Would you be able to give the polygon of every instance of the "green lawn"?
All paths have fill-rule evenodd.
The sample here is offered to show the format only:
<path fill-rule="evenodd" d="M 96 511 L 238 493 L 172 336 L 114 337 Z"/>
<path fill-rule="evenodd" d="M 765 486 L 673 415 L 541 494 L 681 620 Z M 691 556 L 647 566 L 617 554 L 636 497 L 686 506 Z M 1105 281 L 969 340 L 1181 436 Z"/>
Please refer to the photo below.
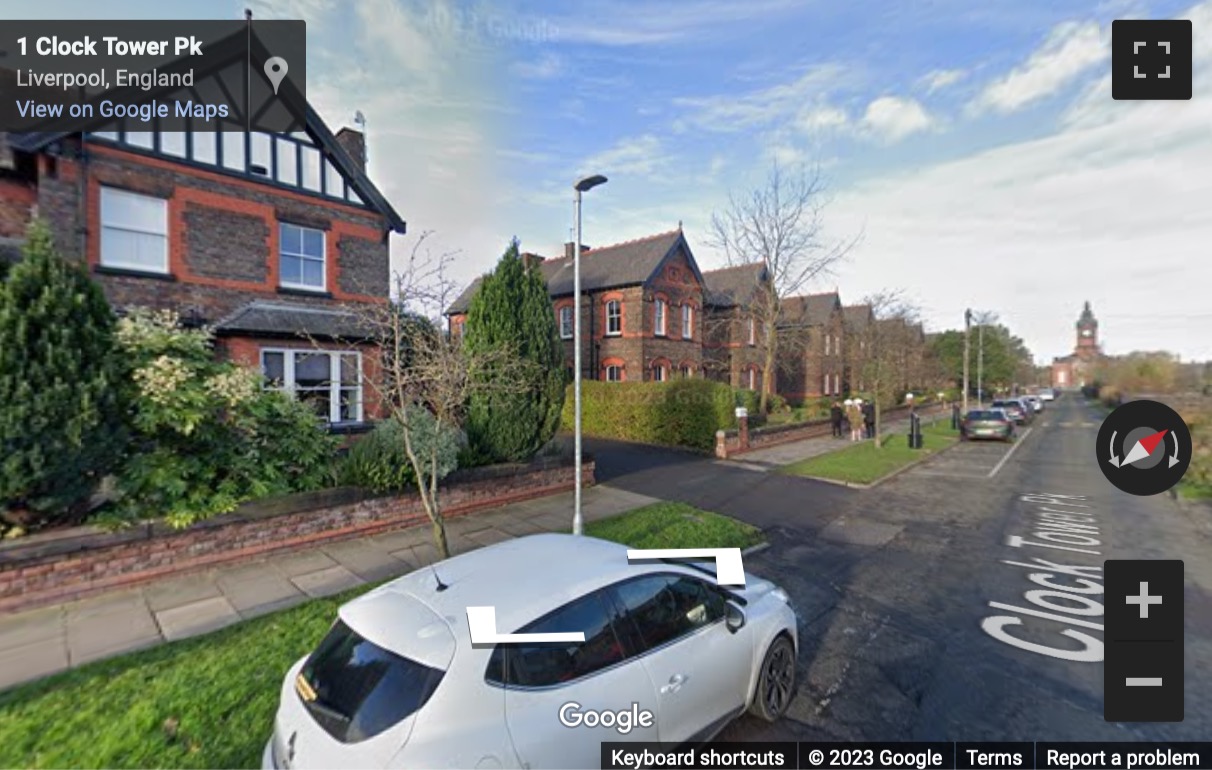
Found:
<path fill-rule="evenodd" d="M 817 477 L 866 485 L 914 461 L 948 446 L 958 440 L 958 431 L 950 429 L 950 420 L 941 420 L 923 426 L 923 449 L 917 450 L 908 448 L 907 431 L 884 435 L 884 445 L 877 449 L 873 442 L 868 441 L 782 467 L 781 472 L 796 475 Z"/>
<path fill-rule="evenodd" d="M 0 767 L 93 767 L 234 768 L 259 766 L 261 751 L 271 729 L 283 675 L 294 661 L 308 652 L 326 632 L 339 605 L 372 588 L 364 586 L 332 598 L 320 599 L 206 635 L 88 665 L 0 693 Z M 737 521 L 677 503 L 657 503 L 622 515 L 586 525 L 587 534 L 641 548 L 668 547 L 745 547 L 761 541 L 761 532 Z"/>
<path fill-rule="evenodd" d="M 1196 500 L 1212 500 L 1212 486 L 1202 486 L 1193 482 L 1183 481 L 1178 484 L 1178 491 L 1180 496 L 1185 499 Z"/>

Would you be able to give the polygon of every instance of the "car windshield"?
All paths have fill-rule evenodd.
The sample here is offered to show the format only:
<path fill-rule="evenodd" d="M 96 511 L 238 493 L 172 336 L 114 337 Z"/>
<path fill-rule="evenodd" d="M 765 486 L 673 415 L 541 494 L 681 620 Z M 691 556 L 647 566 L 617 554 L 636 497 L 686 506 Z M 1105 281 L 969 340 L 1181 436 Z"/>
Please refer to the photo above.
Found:
<path fill-rule="evenodd" d="M 992 405 L 1000 409 L 1021 409 L 1022 405 L 1017 402 L 1011 402 L 997 401 Z"/>
<path fill-rule="evenodd" d="M 968 415 L 968 420 L 979 421 L 1000 421 L 1005 419 L 1005 414 L 997 410 L 985 410 L 983 411 L 971 411 Z"/>
<path fill-rule="evenodd" d="M 406 718 L 424 705 L 440 683 L 445 672 L 424 665 L 386 650 L 363 638 L 342 621 L 337 621 L 304 665 L 295 682 L 296 692 L 314 719 L 334 738 L 345 743 L 354 743 L 373 737 Z"/>

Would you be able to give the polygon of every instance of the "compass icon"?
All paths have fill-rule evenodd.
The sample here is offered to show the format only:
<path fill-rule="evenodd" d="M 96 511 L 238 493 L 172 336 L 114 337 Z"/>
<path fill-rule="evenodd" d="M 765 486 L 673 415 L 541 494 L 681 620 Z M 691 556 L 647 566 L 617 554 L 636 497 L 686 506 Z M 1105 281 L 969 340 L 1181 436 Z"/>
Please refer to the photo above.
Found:
<path fill-rule="evenodd" d="M 1162 403 L 1148 400 L 1138 400 L 1125 403 L 1113 411 L 1102 423 L 1096 441 L 1096 454 L 1100 468 L 1108 481 L 1122 491 L 1141 496 L 1155 495 L 1166 491 L 1180 481 L 1190 463 L 1191 441 L 1189 428 L 1174 410 Z"/>

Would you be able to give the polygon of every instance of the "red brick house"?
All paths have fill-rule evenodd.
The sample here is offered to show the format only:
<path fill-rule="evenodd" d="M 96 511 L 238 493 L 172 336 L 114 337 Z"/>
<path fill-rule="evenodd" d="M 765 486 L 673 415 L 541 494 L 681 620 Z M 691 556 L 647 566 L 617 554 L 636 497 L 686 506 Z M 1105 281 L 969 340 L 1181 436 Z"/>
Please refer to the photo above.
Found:
<path fill-rule="evenodd" d="M 1103 357 L 1098 335 L 1098 322 L 1093 313 L 1089 302 L 1087 300 L 1075 325 L 1076 342 L 1072 354 L 1054 358 L 1051 367 L 1051 385 L 1055 388 L 1073 388 L 1082 387 L 1092 382 L 1095 369 Z"/>
<path fill-rule="evenodd" d="M 782 302 L 779 335 L 780 356 L 779 393 L 792 402 L 802 402 L 810 399 L 843 394 L 845 367 L 844 348 L 845 326 L 841 301 L 837 291 L 784 298 Z"/>
<path fill-rule="evenodd" d="M 763 324 L 753 308 L 769 281 L 769 275 L 764 263 L 751 263 L 703 273 L 707 288 L 705 302 L 704 368 L 707 376 L 735 387 L 756 390 L 762 388 L 762 376 L 765 354 L 762 346 Z"/>
<path fill-rule="evenodd" d="M 868 304 L 843 306 L 842 313 L 844 332 L 849 341 L 843 352 L 843 395 L 860 392 L 864 389 L 863 372 L 867 362 L 867 337 L 871 332 L 875 319 L 873 308 Z"/>
<path fill-rule="evenodd" d="M 390 278 L 388 234 L 406 230 L 404 222 L 366 175 L 362 133 L 346 128 L 334 135 L 309 105 L 298 119 L 303 130 L 288 134 L 145 131 L 114 121 L 83 133 L 9 134 L 0 145 L 0 250 L 14 259 L 29 220 L 36 214 L 50 225 L 61 254 L 84 263 L 118 312 L 137 306 L 175 310 L 185 324 L 210 326 L 215 330 L 219 355 L 263 371 L 270 387 L 281 387 L 313 404 L 321 418 L 337 426 L 357 427 L 377 413 L 364 382 L 377 359 L 349 306 L 388 301 Z"/>
<path fill-rule="evenodd" d="M 680 229 L 601 248 L 582 247 L 581 260 L 582 302 L 581 306 L 583 378 L 606 381 L 660 381 L 678 377 L 702 376 L 704 278 Z M 564 255 L 555 259 L 527 253 L 523 258 L 537 262 L 549 289 L 570 375 L 573 359 L 573 243 L 567 243 Z M 446 310 L 450 331 L 458 335 L 480 282 L 478 278 Z"/>

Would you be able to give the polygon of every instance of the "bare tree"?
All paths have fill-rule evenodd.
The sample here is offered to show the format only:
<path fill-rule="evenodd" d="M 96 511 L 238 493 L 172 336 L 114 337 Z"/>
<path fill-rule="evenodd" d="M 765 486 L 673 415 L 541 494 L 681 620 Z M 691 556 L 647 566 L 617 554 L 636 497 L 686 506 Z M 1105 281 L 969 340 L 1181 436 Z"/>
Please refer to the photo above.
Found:
<path fill-rule="evenodd" d="M 886 290 L 864 298 L 864 303 L 870 306 L 874 318 L 860 333 L 863 350 L 862 367 L 863 380 L 874 404 L 875 430 L 874 446 L 883 447 L 882 424 L 883 405 L 893 400 L 898 389 L 902 388 L 905 370 L 904 353 L 909 344 L 918 313 L 917 309 L 903 298 L 899 292 Z"/>
<path fill-rule="evenodd" d="M 402 271 L 396 275 L 393 300 L 353 310 L 366 334 L 379 345 L 379 360 L 367 380 L 387 416 L 400 424 L 405 453 L 417 480 L 418 493 L 433 530 L 434 542 L 441 559 L 450 556 L 442 509 L 440 481 L 455 468 L 469 399 L 476 394 L 517 392 L 527 387 L 530 364 L 517 356 L 514 350 L 501 348 L 472 353 L 464 348 L 460 337 L 441 329 L 441 313 L 450 303 L 457 287 L 447 278 L 446 268 L 455 254 L 447 252 L 435 257 L 424 247 L 429 231 L 418 238 Z"/>
<path fill-rule="evenodd" d="M 828 274 L 848 253 L 860 238 L 831 246 L 825 243 L 822 232 L 822 218 L 827 199 L 819 169 L 785 174 L 776 162 L 771 169 L 764 185 L 743 197 L 730 194 L 728 208 L 712 215 L 710 243 L 724 253 L 729 266 L 763 262 L 770 280 L 758 286 L 750 311 L 760 327 L 758 343 L 762 350 L 763 358 L 760 410 L 765 413 L 776 373 L 783 299 L 801 293 L 811 282 Z"/>

